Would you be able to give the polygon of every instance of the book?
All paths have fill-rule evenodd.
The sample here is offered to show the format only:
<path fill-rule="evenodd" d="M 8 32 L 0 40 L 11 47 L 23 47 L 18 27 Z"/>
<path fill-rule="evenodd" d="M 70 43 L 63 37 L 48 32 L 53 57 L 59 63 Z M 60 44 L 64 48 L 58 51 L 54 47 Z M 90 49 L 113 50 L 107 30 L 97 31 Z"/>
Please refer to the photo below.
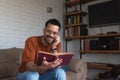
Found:
<path fill-rule="evenodd" d="M 68 65 L 71 59 L 72 59 L 73 53 L 69 52 L 65 52 L 55 53 L 51 53 L 47 52 L 39 51 L 37 57 L 37 64 L 40 65 L 42 64 L 43 58 L 44 57 L 46 57 L 46 61 L 51 62 L 55 61 L 57 58 L 63 59 L 63 62 L 59 65 L 63 66 Z"/>

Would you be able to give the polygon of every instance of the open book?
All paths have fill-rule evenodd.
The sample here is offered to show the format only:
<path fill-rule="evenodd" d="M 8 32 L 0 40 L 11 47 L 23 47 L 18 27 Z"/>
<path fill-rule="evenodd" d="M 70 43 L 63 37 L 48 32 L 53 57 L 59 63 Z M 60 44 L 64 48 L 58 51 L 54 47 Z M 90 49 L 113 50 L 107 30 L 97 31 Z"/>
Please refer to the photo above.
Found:
<path fill-rule="evenodd" d="M 62 67 L 64 65 L 68 65 L 71 59 L 72 59 L 73 53 L 67 52 L 55 53 L 51 53 L 47 52 L 39 51 L 37 58 L 37 64 L 40 65 L 42 64 L 43 57 L 46 57 L 46 60 L 49 62 L 51 62 L 57 59 L 58 58 L 63 59 L 63 62 L 61 63 Z"/>

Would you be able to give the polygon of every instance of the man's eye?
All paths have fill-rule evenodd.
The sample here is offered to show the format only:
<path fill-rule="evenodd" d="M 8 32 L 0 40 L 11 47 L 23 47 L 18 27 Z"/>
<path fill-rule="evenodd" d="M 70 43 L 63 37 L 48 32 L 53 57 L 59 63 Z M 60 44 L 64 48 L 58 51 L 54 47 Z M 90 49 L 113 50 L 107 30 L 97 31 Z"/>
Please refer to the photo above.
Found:
<path fill-rule="evenodd" d="M 51 33 L 51 31 L 47 30 L 46 31 L 46 32 Z"/>
<path fill-rule="evenodd" d="M 58 35 L 58 33 L 57 32 L 53 32 L 49 30 L 46 30 L 46 32 L 54 35 Z"/>
<path fill-rule="evenodd" d="M 52 34 L 56 35 L 59 34 L 55 32 Z"/>

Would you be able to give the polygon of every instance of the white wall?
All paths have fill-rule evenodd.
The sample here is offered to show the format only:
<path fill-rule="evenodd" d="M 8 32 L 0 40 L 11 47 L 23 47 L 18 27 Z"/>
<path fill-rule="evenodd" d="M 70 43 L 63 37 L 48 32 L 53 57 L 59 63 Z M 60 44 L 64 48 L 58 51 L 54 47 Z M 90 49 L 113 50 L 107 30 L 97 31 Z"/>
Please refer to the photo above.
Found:
<path fill-rule="evenodd" d="M 31 0 L 0 0 L 0 49 L 3 48 L 17 47 L 22 48 L 24 47 L 24 41 L 30 36 L 37 35 L 41 35 L 44 27 L 45 21 L 46 21 L 50 18 L 55 18 L 59 20 L 63 26 L 63 7 L 64 3 L 63 0 Z M 52 11 L 51 13 L 47 13 L 46 10 L 47 7 L 52 7 Z"/>
<path fill-rule="evenodd" d="M 120 64 L 120 54 L 112 53 L 97 53 L 99 54 L 91 53 L 85 53 L 87 54 L 83 54 L 82 59 L 89 62 L 96 62 L 109 63 L 116 64 Z M 78 51 L 80 50 L 80 46 L 78 45 L 80 45 L 79 40 L 71 40 L 73 41 L 69 41 L 68 44 L 68 51 L 71 51 L 75 53 L 75 57 L 77 58 L 81 57 L 79 55 L 79 53 Z M 103 26 L 102 29 L 102 33 L 105 33 L 111 31 L 115 31 L 119 33 L 120 33 L 120 25 L 112 25 L 107 27 Z M 99 72 L 105 71 L 103 70 L 93 69 L 89 69 L 88 72 L 88 77 L 93 78 L 97 77 Z M 93 35 L 101 33 L 101 28 L 99 27 L 95 28 L 88 28 L 88 33 L 89 35 Z M 95 0 L 97 1 L 90 2 L 84 5 L 83 6 L 83 11 L 86 11 L 87 13 L 88 9 L 88 5 L 94 4 L 102 2 L 108 1 L 110 0 Z M 83 18 L 83 22 L 88 24 L 88 16 L 87 16 Z"/>

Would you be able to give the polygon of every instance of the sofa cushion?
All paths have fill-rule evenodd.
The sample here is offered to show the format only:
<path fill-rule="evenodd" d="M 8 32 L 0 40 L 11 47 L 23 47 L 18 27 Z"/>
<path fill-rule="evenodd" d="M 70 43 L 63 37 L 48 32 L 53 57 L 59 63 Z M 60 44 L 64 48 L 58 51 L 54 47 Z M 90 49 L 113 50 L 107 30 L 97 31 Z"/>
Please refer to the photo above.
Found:
<path fill-rule="evenodd" d="M 12 76 L 16 74 L 18 68 L 19 58 L 17 51 L 17 49 L 15 48 L 10 48 L 8 49 L 0 49 L 0 78 L 3 78 Z"/>
<path fill-rule="evenodd" d="M 1 79 L 0 80 L 16 80 L 16 77 L 14 76 L 10 77 L 9 77 Z"/>
<path fill-rule="evenodd" d="M 80 72 L 74 73 L 76 72 L 69 71 L 65 73 L 67 74 L 67 80 L 83 80 L 83 74 Z"/>
<path fill-rule="evenodd" d="M 80 59 L 72 59 L 68 66 L 69 69 L 75 72 L 78 72 L 80 69 L 81 64 L 82 66 L 83 61 Z"/>
<path fill-rule="evenodd" d="M 22 48 L 16 48 L 19 55 L 19 64 L 21 64 L 22 56 L 24 49 Z"/>

